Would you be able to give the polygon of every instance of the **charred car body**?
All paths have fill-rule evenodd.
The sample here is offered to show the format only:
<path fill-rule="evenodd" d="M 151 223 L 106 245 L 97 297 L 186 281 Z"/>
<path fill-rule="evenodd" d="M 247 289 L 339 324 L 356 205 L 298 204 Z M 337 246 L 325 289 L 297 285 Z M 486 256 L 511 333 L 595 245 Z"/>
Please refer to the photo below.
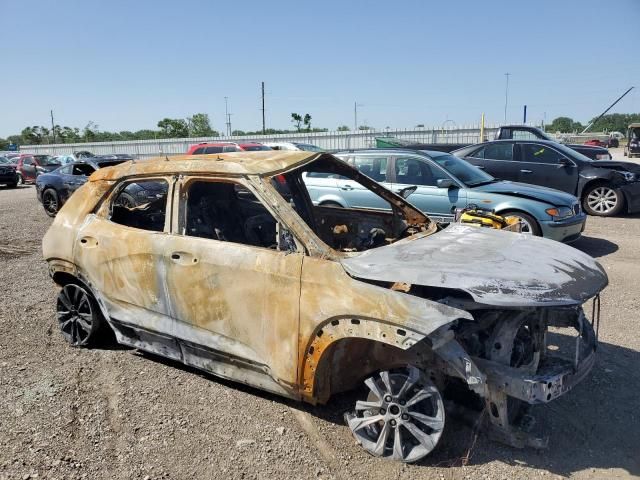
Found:
<path fill-rule="evenodd" d="M 364 382 L 369 392 L 344 416 L 355 438 L 370 454 L 410 462 L 422 458 L 435 448 L 446 423 L 442 397 L 451 388 L 479 401 L 489 413 L 489 427 L 494 436 L 513 445 L 540 445 L 541 441 L 517 427 L 522 405 L 548 402 L 567 392 L 588 373 L 594 362 L 597 340 L 592 324 L 599 321 L 597 308 L 588 322 L 582 305 L 593 298 L 594 307 L 608 281 L 605 272 L 592 258 L 568 246 L 528 235 L 456 225 L 439 232 L 435 223 L 399 196 L 327 153 L 274 151 L 179 157 L 127 163 L 95 172 L 61 209 L 42 243 L 52 279 L 62 287 L 56 305 L 62 335 L 73 345 L 90 345 L 110 326 L 120 343 L 174 359 L 218 375 L 298 400 L 323 404 L 334 394 L 352 389 Z M 312 205 L 302 175 L 313 172 L 332 172 L 362 184 L 390 204 L 388 210 L 338 208 Z M 127 204 L 120 199 L 130 185 L 144 182 L 162 185 L 147 203 Z M 571 328 L 574 336 L 554 339 L 550 328 Z"/>

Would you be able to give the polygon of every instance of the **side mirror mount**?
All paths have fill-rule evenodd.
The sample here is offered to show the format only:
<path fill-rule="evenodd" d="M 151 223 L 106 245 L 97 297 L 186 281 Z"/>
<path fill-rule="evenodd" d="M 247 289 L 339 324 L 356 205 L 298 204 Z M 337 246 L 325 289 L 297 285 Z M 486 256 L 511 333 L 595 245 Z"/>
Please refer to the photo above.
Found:
<path fill-rule="evenodd" d="M 417 190 L 417 186 L 413 185 L 403 188 L 397 192 L 404 200 Z"/>
<path fill-rule="evenodd" d="M 564 157 L 563 157 L 558 160 L 558 168 L 566 167 L 571 165 L 572 164 L 571 161 Z"/>
<path fill-rule="evenodd" d="M 437 187 L 440 188 L 445 188 L 450 189 L 448 188 L 456 187 L 455 186 L 454 182 L 450 179 L 438 179 L 437 182 Z"/>

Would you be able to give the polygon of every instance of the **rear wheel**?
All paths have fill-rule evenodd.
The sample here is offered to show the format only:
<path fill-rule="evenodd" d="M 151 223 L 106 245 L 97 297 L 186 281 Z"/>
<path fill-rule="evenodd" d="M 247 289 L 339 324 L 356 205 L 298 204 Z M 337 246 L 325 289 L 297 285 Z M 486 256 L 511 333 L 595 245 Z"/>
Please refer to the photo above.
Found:
<path fill-rule="evenodd" d="M 624 199 L 620 190 L 604 184 L 597 184 L 592 186 L 588 186 L 583 195 L 583 209 L 589 214 L 597 216 L 612 216 L 618 214 L 622 209 L 624 205 Z"/>
<path fill-rule="evenodd" d="M 24 180 L 21 174 L 19 173 L 18 172 L 17 179 L 17 183 L 18 185 L 22 185 L 24 184 Z"/>
<path fill-rule="evenodd" d="M 365 384 L 369 390 L 366 400 L 357 400 L 354 413 L 345 415 L 348 425 L 357 441 L 366 451 L 375 456 L 408 462 L 414 462 L 426 456 L 437 446 L 445 425 L 445 413 L 441 394 L 435 385 L 430 381 L 425 373 L 412 366 L 392 371 L 382 371 L 366 380 Z"/>
<path fill-rule="evenodd" d="M 58 295 L 57 304 L 57 316 L 62 335 L 67 342 L 74 346 L 88 346 L 96 343 L 105 327 L 105 322 L 94 298 L 82 285 L 71 283 L 64 286 Z"/>
<path fill-rule="evenodd" d="M 42 202 L 45 212 L 51 217 L 55 217 L 59 209 L 59 199 L 58 195 L 56 191 L 52 189 L 46 189 L 42 195 Z"/>
<path fill-rule="evenodd" d="M 528 214 L 523 212 L 517 211 L 508 211 L 498 214 L 506 218 L 514 218 L 521 222 L 522 226 L 522 233 L 527 233 L 536 236 L 541 236 L 542 233 L 539 225 L 535 218 Z"/>

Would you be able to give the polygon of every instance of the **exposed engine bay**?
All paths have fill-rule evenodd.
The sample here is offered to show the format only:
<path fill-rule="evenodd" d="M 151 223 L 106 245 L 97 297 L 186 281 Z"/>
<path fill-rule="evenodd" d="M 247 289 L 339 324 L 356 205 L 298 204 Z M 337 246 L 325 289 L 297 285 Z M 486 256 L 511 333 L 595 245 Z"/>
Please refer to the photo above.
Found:
<path fill-rule="evenodd" d="M 405 202 L 398 196 L 384 188 L 368 177 L 339 160 L 329 157 L 323 157 L 293 171 L 273 177 L 272 183 L 279 193 L 284 197 L 307 224 L 326 244 L 337 250 L 346 252 L 363 251 L 393 243 L 398 240 L 420 232 L 436 232 L 437 226 L 428 217 Z M 357 186 L 368 190 L 379 197 L 381 202 L 386 208 L 377 209 L 365 208 L 343 208 L 337 205 L 327 206 L 313 204 L 303 178 L 305 174 L 323 175 L 352 180 Z"/>

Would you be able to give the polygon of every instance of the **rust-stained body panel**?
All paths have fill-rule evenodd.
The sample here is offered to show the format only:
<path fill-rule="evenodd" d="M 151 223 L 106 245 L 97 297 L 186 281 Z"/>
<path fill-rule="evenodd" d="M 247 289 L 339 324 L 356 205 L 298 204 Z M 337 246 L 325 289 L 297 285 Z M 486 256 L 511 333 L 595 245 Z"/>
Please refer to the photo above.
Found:
<path fill-rule="evenodd" d="M 397 195 L 328 154 L 277 151 L 163 158 L 130 162 L 98 170 L 64 205 L 43 241 L 43 253 L 56 283 L 78 282 L 92 293 L 120 343 L 169 357 L 204 370 L 286 396 L 314 403 L 327 401 L 331 394 L 352 387 L 365 376 L 379 370 L 416 365 L 442 386 L 453 378 L 484 399 L 494 415 L 491 422 L 511 445 L 528 443 L 509 426 L 505 391 L 530 404 L 549 389 L 549 399 L 567 391 L 592 368 L 596 337 L 582 313 L 582 304 L 606 287 L 607 277 L 596 261 L 572 248 L 553 242 L 513 233 L 457 226 L 438 232 L 435 224 Z M 227 184 L 253 195 L 276 224 L 276 244 L 259 246 L 191 235 L 186 231 L 185 211 L 191 182 Z M 335 226 L 329 222 L 350 215 L 348 211 L 304 207 L 305 199 L 295 192 L 301 187 L 300 170 L 318 164 L 336 174 L 348 175 L 389 202 L 394 212 L 354 212 L 354 220 Z M 125 183 L 153 179 L 167 183 L 165 226 L 154 232 L 114 222 L 115 198 Z M 557 361 L 545 371 L 545 333 L 548 325 L 574 326 L 584 338 L 570 373 Z M 514 363 L 510 351 L 520 351 L 518 342 L 534 346 L 530 358 Z M 356 235 L 368 236 L 369 245 Z M 509 386 L 499 383 L 509 377 Z"/>

